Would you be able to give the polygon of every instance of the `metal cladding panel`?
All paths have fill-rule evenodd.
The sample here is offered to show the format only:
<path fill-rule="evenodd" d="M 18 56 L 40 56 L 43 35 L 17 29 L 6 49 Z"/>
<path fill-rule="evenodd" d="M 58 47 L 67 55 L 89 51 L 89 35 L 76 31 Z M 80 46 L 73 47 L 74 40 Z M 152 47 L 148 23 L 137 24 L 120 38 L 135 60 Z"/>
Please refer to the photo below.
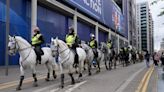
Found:
<path fill-rule="evenodd" d="M 108 33 L 106 32 L 102 32 L 104 31 L 99 30 L 99 43 L 104 42 L 106 42 L 108 39 Z"/>
<path fill-rule="evenodd" d="M 21 36 L 30 42 L 31 40 L 31 2 L 28 0 L 11 0 L 10 3 L 10 35 L 17 35 Z M 42 33 L 45 39 L 45 43 L 50 43 L 50 38 L 53 37 L 57 37 L 58 35 L 59 39 L 60 39 L 64 40 L 66 32 L 66 29 L 68 29 L 68 18 L 62 15 L 48 9 L 40 6 L 38 6 L 38 17 L 37 21 Z M 4 12 L 2 13 L 0 13 L 0 36 L 0 40 L 3 44 L 0 45 L 0 53 L 3 53 L 3 55 L 0 55 L 0 65 L 4 65 L 5 59 L 4 53 L 2 52 L 5 52 L 5 43 L 2 42 L 6 41 L 5 40 L 5 19 L 5 6 L 6 8 L 5 0 L 1 0 L 0 3 L 0 12 Z M 19 56 L 18 54 L 15 56 L 13 56 L 8 59 L 10 60 L 9 63 L 11 65 L 17 65 L 19 61 Z M 45 44 L 44 45 L 45 47 Z"/>
<path fill-rule="evenodd" d="M 0 65 L 4 65 L 5 64 L 4 60 L 5 62 L 5 23 L 1 21 L 0 22 Z"/>
<path fill-rule="evenodd" d="M 67 29 L 68 25 L 67 27 L 68 23 L 68 18 L 67 18 L 64 16 L 53 11 L 40 6 L 38 6 L 38 18 L 37 22 L 42 34 L 43 34 L 45 41 L 45 43 L 50 43 L 51 39 L 51 37 L 55 37 L 54 38 L 58 37 L 58 38 L 63 40 L 65 39 L 66 31 L 68 28 Z"/>
<path fill-rule="evenodd" d="M 128 12 L 127 7 L 128 7 L 127 3 L 128 1 L 127 0 L 123 0 L 124 8 L 123 13 L 124 17 L 124 21 L 125 25 L 124 23 L 125 28 L 124 26 L 125 30 L 125 36 L 128 40 Z"/>
<path fill-rule="evenodd" d="M 10 34 L 11 36 L 16 35 L 17 35 L 21 36 L 29 41 L 30 37 L 30 28 L 29 24 L 30 24 L 28 19 L 27 16 L 28 15 L 27 12 L 28 8 L 27 10 L 27 2 L 29 1 L 25 0 L 15 0 L 17 1 L 11 0 L 10 3 Z M 6 6 L 6 0 L 1 0 L 0 3 L 0 4 L 2 8 L 0 8 L 0 13 L 1 11 L 4 13 L 0 14 L 1 30 L 0 30 L 2 35 L 4 36 L 0 36 L 0 40 L 1 38 L 5 43 L 5 36 L 6 20 L 4 16 L 4 15 L 6 16 L 4 12 L 5 12 Z M 9 64 L 11 65 L 15 65 L 19 64 L 19 59 L 18 61 L 19 57 L 18 54 L 15 56 L 13 56 L 9 58 Z M 5 56 L 2 55 L 0 55 L 0 57 L 2 61 L 0 61 L 1 62 L 0 65 L 4 65 L 5 60 Z M 0 46 L 1 52 L 5 55 L 4 53 L 5 51 L 5 44 L 4 42 L 3 46 Z"/>
<path fill-rule="evenodd" d="M 91 33 L 95 34 L 95 31 L 93 27 L 89 26 L 86 24 L 82 22 L 78 22 L 77 25 L 78 23 L 77 27 L 78 33 L 79 38 L 84 41 L 88 41 L 87 42 L 90 40 L 90 35 Z"/>

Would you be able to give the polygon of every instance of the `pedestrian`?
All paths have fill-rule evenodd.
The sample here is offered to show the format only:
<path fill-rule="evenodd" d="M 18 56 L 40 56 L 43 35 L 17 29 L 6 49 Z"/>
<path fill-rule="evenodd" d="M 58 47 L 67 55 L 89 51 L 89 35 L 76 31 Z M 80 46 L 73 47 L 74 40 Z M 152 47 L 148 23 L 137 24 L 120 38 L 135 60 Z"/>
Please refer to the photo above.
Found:
<path fill-rule="evenodd" d="M 154 62 L 155 66 L 158 66 L 158 63 L 160 59 L 160 55 L 156 52 L 154 56 Z"/>
<path fill-rule="evenodd" d="M 164 66 L 164 52 L 163 51 L 160 59 L 161 61 L 161 65 Z"/>
<path fill-rule="evenodd" d="M 148 51 L 146 51 L 145 57 L 146 65 L 149 69 L 149 64 L 150 60 L 149 62 L 150 58 L 150 55 Z"/>

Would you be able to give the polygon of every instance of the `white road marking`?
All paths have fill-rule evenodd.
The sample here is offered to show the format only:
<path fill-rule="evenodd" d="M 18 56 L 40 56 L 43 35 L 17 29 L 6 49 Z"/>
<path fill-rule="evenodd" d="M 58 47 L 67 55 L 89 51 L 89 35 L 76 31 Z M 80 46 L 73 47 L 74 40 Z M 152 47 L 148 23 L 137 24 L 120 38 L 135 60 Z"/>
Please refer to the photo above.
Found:
<path fill-rule="evenodd" d="M 80 86 L 86 83 L 88 81 L 84 81 L 82 82 L 81 82 L 77 84 L 65 91 L 66 92 L 71 92 Z"/>
<path fill-rule="evenodd" d="M 128 85 L 139 73 L 145 69 L 146 68 L 142 68 L 136 72 L 125 81 L 115 92 L 123 92 L 123 91 Z"/>
<path fill-rule="evenodd" d="M 61 89 L 58 88 L 56 89 L 50 90 L 50 92 L 55 92 Z"/>
<path fill-rule="evenodd" d="M 54 85 L 50 85 L 52 86 L 48 86 L 34 91 L 32 92 L 44 92 L 42 91 L 47 90 L 51 88 L 52 87 L 54 87 Z"/>
<path fill-rule="evenodd" d="M 34 91 L 32 92 L 45 92 L 45 90 L 49 90 L 56 85 L 60 85 L 60 83 L 58 83 L 53 85 L 52 85 L 41 88 Z M 55 90 L 57 91 L 58 90 L 56 89 L 60 90 L 59 89 L 60 88 L 54 89 Z M 68 80 L 64 82 L 66 83 L 70 81 L 68 81 Z"/>

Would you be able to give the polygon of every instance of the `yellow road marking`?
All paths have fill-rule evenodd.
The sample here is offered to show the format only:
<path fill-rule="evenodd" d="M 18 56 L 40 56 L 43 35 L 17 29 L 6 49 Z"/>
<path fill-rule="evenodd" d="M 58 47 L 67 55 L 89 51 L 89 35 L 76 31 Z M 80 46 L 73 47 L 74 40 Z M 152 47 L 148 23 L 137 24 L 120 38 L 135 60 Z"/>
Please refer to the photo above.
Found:
<path fill-rule="evenodd" d="M 0 90 L 11 87 L 16 86 L 19 81 L 11 81 L 13 82 L 9 82 L 1 84 L 0 85 Z M 22 82 L 25 83 L 29 83 L 33 81 L 33 78 L 31 77 L 26 79 Z M 38 76 L 38 80 L 44 79 L 45 77 L 45 75 L 40 75 L 42 76 Z"/>
<path fill-rule="evenodd" d="M 150 78 L 154 70 L 154 66 L 151 70 L 151 71 L 148 76 L 146 80 L 145 85 L 144 84 L 143 88 L 141 92 L 147 92 L 147 89 Z"/>
<path fill-rule="evenodd" d="M 8 82 L 0 84 L 0 90 L 9 88 L 15 86 L 17 86 L 19 82 L 19 80 L 16 81 Z M 28 77 L 30 78 L 26 78 L 23 82 L 25 84 L 32 82 L 33 82 L 33 77 Z M 37 76 L 38 81 L 39 80 L 43 80 L 42 79 L 46 78 L 46 75 L 39 75 L 41 76 Z M 100 67 L 103 68 L 101 67 L 105 67 L 105 65 L 101 65 Z M 67 71 L 63 72 L 65 73 L 69 72 Z M 58 75 L 57 74 L 57 76 L 58 76 Z"/>
<path fill-rule="evenodd" d="M 136 91 L 134 92 L 146 92 L 148 84 L 149 81 L 152 73 L 154 69 L 153 64 L 145 74 L 140 83 Z"/>

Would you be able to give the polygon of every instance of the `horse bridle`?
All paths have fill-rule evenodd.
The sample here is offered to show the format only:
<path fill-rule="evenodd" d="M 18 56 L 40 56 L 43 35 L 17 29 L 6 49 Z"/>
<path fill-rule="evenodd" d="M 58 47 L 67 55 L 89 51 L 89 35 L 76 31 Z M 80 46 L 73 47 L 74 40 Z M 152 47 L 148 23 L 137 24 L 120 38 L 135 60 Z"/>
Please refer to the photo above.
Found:
<path fill-rule="evenodd" d="M 69 49 L 70 48 L 67 48 L 59 52 L 59 43 L 56 47 L 58 48 L 56 50 L 57 54 L 61 54 L 65 51 Z M 63 60 L 64 61 L 68 60 L 70 58 Z M 68 56 L 64 57 L 64 58 L 68 58 L 66 57 Z M 68 55 L 70 52 L 69 50 L 69 52 Z M 59 55 L 59 57 L 60 57 L 60 56 Z"/>
<path fill-rule="evenodd" d="M 14 37 L 15 43 L 15 44 L 14 48 L 8 50 L 14 50 L 15 54 L 16 52 L 17 51 L 21 51 L 19 52 L 26 50 L 33 47 L 31 47 L 31 46 L 26 48 L 20 49 L 20 47 L 16 39 Z M 27 58 L 22 59 L 21 64 L 28 58 L 30 54 L 32 49 L 31 48 L 27 56 L 25 57 Z M 16 45 L 18 45 L 18 50 L 16 46 Z M 21 40 L 20 42 L 22 43 Z"/>

